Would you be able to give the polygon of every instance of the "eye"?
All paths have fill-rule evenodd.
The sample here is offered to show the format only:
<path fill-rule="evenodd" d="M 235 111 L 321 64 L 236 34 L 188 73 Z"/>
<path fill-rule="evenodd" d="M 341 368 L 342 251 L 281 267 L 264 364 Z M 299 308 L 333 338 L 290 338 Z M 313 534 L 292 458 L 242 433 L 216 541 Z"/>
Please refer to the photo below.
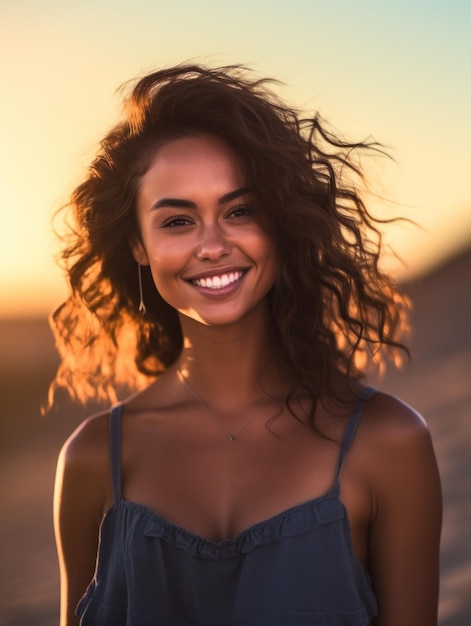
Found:
<path fill-rule="evenodd" d="M 230 210 L 227 217 L 232 218 L 242 218 L 251 216 L 254 212 L 253 208 L 248 205 L 238 205 Z"/>
<path fill-rule="evenodd" d="M 180 215 L 178 216 L 173 216 L 165 220 L 162 225 L 162 228 L 169 228 L 182 227 L 187 226 L 192 224 L 191 219 L 184 215 Z"/>

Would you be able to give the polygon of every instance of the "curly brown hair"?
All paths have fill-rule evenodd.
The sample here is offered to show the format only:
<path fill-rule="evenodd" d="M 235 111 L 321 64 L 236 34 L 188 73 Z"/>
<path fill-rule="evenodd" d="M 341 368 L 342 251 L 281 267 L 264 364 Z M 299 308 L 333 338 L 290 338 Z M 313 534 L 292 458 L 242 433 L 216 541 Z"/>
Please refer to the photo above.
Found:
<path fill-rule="evenodd" d="M 270 79 L 254 79 L 247 68 L 240 65 L 218 68 L 184 65 L 150 73 L 137 82 L 126 100 L 123 118 L 105 137 L 83 183 L 76 188 L 67 207 L 73 211 L 62 259 L 70 283 L 71 295 L 52 315 L 51 321 L 62 360 L 50 392 L 64 386 L 73 398 L 84 401 L 91 397 L 114 401 L 120 382 L 134 389 L 156 376 L 177 359 L 183 345 L 177 313 L 159 296 L 147 267 L 142 268 L 148 315 L 140 316 L 137 267 L 130 248 L 130 240 L 138 235 L 135 198 L 139 182 L 159 146 L 170 140 L 196 133 L 210 133 L 226 141 L 242 158 L 262 226 L 276 241 L 280 262 L 276 281 L 270 294 L 272 320 L 283 357 L 314 398 L 332 391 L 334 375 L 341 371 L 351 380 L 360 379 L 368 363 L 382 358 L 385 353 L 405 349 L 400 340 L 407 309 L 392 280 L 379 269 L 381 238 L 378 222 L 364 204 L 364 180 L 358 155 L 382 149 L 376 142 L 349 143 L 336 136 L 319 116 L 305 117 L 281 101 L 270 89 Z"/>

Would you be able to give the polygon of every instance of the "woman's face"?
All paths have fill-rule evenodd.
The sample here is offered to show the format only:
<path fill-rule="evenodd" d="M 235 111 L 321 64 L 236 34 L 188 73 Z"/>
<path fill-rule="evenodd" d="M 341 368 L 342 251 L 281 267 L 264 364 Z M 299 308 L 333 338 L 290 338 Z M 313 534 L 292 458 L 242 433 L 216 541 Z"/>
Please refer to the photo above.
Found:
<path fill-rule="evenodd" d="M 274 242 L 261 228 L 257 221 L 251 193 L 247 188 L 244 168 L 238 155 L 225 143 L 212 135 L 199 135 L 172 140 L 158 149 L 140 183 L 137 196 L 137 210 L 141 239 L 131 243 L 136 262 L 150 266 L 154 282 L 160 294 L 168 303 L 182 314 L 207 325 L 217 325 L 233 323 L 247 315 L 265 299 L 274 282 L 276 270 L 276 255 Z"/>

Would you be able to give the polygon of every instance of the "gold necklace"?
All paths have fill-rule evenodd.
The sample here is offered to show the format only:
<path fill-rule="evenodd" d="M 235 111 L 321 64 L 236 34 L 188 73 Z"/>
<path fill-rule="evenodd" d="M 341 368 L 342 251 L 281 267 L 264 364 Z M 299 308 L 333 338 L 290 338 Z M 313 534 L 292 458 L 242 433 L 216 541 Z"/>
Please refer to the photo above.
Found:
<path fill-rule="evenodd" d="M 195 397 L 203 407 L 209 414 L 213 420 L 224 433 L 228 437 L 229 441 L 235 441 L 244 428 L 245 428 L 254 417 L 258 411 L 265 403 L 268 400 L 269 396 L 265 394 L 265 396 L 258 404 L 238 429 L 234 432 L 229 431 L 220 421 L 212 410 L 207 405 L 199 395 L 193 388 L 178 366 L 178 372 L 179 376 L 191 391 Z"/>

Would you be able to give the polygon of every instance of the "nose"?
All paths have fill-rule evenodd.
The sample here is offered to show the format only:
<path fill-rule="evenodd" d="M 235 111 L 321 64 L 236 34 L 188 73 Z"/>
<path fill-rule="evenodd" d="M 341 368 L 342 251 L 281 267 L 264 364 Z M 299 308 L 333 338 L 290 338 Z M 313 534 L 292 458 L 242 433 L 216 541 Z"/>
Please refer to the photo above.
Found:
<path fill-rule="evenodd" d="M 232 246 L 227 239 L 223 230 L 218 224 L 212 224 L 203 228 L 201 233 L 196 252 L 197 260 L 204 261 L 214 261 L 230 254 Z"/>

